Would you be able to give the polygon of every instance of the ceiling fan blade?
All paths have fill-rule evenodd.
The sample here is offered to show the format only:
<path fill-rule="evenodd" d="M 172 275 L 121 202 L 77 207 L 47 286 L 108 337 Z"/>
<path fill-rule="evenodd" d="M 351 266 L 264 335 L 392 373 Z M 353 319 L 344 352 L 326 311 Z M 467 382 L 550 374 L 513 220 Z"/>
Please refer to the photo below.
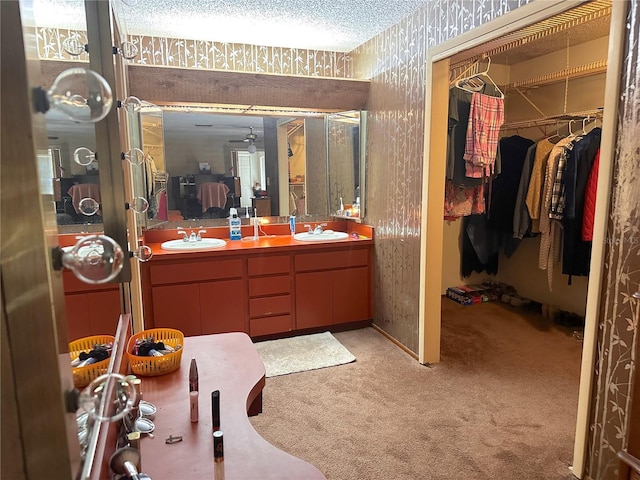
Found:
<path fill-rule="evenodd" d="M 245 140 L 229 140 L 230 143 L 245 143 L 249 140 L 243 139 Z"/>

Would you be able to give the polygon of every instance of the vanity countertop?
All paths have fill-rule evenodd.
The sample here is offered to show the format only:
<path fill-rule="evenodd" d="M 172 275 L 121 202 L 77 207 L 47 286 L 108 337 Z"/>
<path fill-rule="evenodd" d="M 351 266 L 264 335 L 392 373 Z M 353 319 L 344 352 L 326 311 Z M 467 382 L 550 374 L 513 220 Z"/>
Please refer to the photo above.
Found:
<path fill-rule="evenodd" d="M 154 257 L 169 256 L 173 258 L 218 255 L 222 255 L 241 252 L 262 251 L 266 249 L 288 250 L 292 248 L 303 250 L 312 249 L 316 250 L 330 248 L 338 245 L 343 246 L 348 243 L 373 244 L 373 228 L 369 226 L 350 222 L 330 222 L 325 228 L 348 233 L 349 237 L 343 240 L 331 240 L 320 242 L 310 242 L 297 240 L 287 233 L 288 225 L 266 225 L 262 227 L 266 236 L 259 235 L 258 240 L 249 239 L 253 234 L 253 226 L 242 225 L 243 240 L 228 240 L 228 227 L 221 227 L 203 228 L 207 232 L 202 234 L 202 238 L 217 238 L 224 239 L 226 243 L 225 247 L 191 250 L 167 250 L 160 248 L 163 242 L 180 238 L 175 229 L 159 230 L 151 230 L 145 233 L 145 244 L 151 248 Z M 306 231 L 302 225 L 298 225 L 298 232 Z M 184 228 L 189 235 L 192 228 Z M 192 230 L 198 232 L 197 228 Z"/>

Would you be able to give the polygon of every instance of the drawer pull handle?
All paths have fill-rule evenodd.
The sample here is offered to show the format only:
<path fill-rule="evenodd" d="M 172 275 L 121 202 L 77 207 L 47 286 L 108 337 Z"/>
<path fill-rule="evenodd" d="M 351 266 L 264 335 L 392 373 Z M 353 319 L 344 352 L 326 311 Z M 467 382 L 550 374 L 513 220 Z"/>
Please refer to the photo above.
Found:
<path fill-rule="evenodd" d="M 272 312 L 265 312 L 264 315 L 271 315 L 274 313 Z"/>

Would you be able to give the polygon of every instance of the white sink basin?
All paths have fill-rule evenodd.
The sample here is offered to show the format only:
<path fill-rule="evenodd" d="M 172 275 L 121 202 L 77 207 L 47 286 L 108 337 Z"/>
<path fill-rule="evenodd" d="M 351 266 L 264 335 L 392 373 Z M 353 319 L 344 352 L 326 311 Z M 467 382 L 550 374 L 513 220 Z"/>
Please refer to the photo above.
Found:
<path fill-rule="evenodd" d="M 165 250 L 174 250 L 182 251 L 197 250 L 218 248 L 226 246 L 226 242 L 224 240 L 215 238 L 204 238 L 199 241 L 187 242 L 181 239 L 166 241 L 161 244 L 161 248 Z"/>
<path fill-rule="evenodd" d="M 328 241 L 343 240 L 348 238 L 348 234 L 344 232 L 326 231 L 321 232 L 323 233 L 315 234 L 311 234 L 307 232 L 300 233 L 294 234 L 294 239 L 299 241 L 314 242 L 321 242 Z"/>

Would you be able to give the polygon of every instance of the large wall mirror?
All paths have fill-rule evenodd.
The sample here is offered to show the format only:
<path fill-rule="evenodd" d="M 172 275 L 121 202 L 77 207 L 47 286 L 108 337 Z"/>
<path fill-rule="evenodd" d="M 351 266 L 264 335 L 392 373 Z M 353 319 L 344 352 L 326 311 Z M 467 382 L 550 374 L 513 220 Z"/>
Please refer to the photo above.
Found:
<path fill-rule="evenodd" d="M 362 132 L 360 112 L 295 116 L 284 115 L 268 116 L 211 112 L 204 108 L 172 107 L 161 108 L 151 104 L 142 104 L 137 124 L 140 147 L 145 155 L 145 167 L 141 169 L 141 180 L 135 183 L 137 194 L 148 199 L 149 207 L 145 220 L 146 228 L 170 228 L 177 222 L 196 219 L 201 221 L 228 217 L 230 208 L 236 208 L 242 216 L 332 215 L 338 208 L 337 197 L 343 197 L 345 203 L 354 204 L 358 196 L 363 204 L 364 151 L 361 146 Z"/>

